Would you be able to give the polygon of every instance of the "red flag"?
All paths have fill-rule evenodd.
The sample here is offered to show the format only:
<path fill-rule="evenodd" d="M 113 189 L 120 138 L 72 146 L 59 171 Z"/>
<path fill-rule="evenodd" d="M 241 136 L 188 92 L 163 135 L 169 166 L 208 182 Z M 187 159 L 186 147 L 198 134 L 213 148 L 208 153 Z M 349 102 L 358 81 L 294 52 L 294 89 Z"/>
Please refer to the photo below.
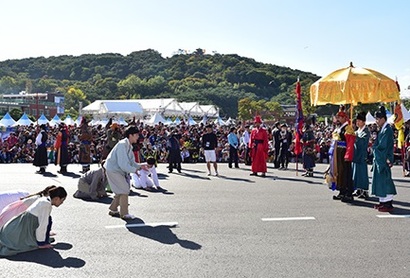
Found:
<path fill-rule="evenodd" d="M 296 117 L 295 144 L 295 149 L 294 151 L 296 156 L 297 156 L 302 153 L 302 149 L 301 140 L 303 133 L 304 132 L 302 132 L 304 119 L 303 114 L 301 96 L 301 86 L 298 77 L 298 80 L 296 86 Z"/>

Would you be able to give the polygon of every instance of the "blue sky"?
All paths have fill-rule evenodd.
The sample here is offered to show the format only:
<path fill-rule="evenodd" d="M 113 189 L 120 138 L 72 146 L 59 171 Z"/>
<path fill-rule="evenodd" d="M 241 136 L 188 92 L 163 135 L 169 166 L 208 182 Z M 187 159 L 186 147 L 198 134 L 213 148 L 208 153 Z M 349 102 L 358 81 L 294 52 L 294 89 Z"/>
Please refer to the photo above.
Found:
<path fill-rule="evenodd" d="M 134 51 L 143 50 L 150 48 L 158 51 L 165 57 L 171 56 L 179 49 L 193 51 L 198 48 L 205 49 L 207 53 L 236 54 L 254 59 L 260 62 L 269 63 L 310 72 L 322 76 L 340 68 L 347 67 L 352 60 L 356 67 L 370 68 L 381 72 L 392 78 L 397 78 L 403 89 L 410 85 L 410 21 L 409 17 L 410 1 L 406 0 L 387 1 L 381 0 L 347 0 L 343 1 L 301 0 L 248 0 L 209 0 L 205 1 L 189 0 L 162 1 L 158 0 L 58 0 L 17 0 L 2 2 L 0 12 L 0 61 L 32 57 L 68 55 L 95 54 L 112 52 L 126 55 Z"/>

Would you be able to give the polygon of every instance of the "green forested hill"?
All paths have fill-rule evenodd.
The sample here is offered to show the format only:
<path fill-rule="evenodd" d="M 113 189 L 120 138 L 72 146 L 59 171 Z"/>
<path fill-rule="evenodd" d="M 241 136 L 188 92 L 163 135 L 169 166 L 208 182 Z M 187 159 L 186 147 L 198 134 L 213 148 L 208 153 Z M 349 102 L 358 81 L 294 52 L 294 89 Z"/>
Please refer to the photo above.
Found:
<path fill-rule="evenodd" d="M 126 56 L 111 53 L 95 55 L 89 54 L 78 56 L 62 56 L 46 58 L 42 57 L 0 62 L 0 94 L 17 93 L 24 90 L 31 92 L 59 91 L 66 94 L 66 108 L 71 106 L 77 110 L 79 100 L 86 104 L 97 99 L 117 99 L 140 98 L 173 97 L 181 101 L 197 101 L 203 104 L 214 104 L 220 107 L 222 115 L 235 117 L 238 112 L 238 101 L 246 97 L 256 100 L 263 100 L 288 104 L 295 104 L 295 83 L 299 75 L 304 96 L 305 109 L 308 109 L 308 90 L 310 85 L 320 77 L 310 73 L 258 62 L 253 59 L 239 56 L 234 54 L 205 54 L 202 49 L 198 49 L 193 53 L 188 54 L 181 51 L 169 58 L 164 58 L 156 50 L 147 50 L 134 52 Z"/>

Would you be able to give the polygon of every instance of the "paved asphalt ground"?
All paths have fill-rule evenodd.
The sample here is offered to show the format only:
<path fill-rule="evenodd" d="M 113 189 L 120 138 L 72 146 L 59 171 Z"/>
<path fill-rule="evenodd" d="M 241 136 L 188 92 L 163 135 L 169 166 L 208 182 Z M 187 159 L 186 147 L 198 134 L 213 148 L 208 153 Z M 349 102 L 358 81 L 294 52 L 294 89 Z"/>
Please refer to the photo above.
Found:
<path fill-rule="evenodd" d="M 36 168 L 29 164 L 0 164 L 0 190 L 23 189 L 36 192 L 51 184 L 63 185 L 69 193 L 69 197 L 61 207 L 52 209 L 53 231 L 58 232 L 53 250 L 39 250 L 7 258 L 0 258 L 0 277 L 156 277 L 332 277 L 410 277 L 410 217 L 410 179 L 402 177 L 400 166 L 394 166 L 393 173 L 398 192 L 395 203 L 396 209 L 394 213 L 381 213 L 373 209 L 376 199 L 366 200 L 356 200 L 352 205 L 332 200 L 333 193 L 323 183 L 322 175 L 326 165 L 318 165 L 313 178 L 297 177 L 293 163 L 288 171 L 279 171 L 270 167 L 266 178 L 249 176 L 249 166 L 241 165 L 241 169 L 229 169 L 226 164 L 220 164 L 220 177 L 207 177 L 205 164 L 184 164 L 182 174 L 174 173 L 168 174 L 164 163 L 158 166 L 161 185 L 168 190 L 167 194 L 134 190 L 130 200 L 130 212 L 139 218 L 128 222 L 107 215 L 110 198 L 97 202 L 85 201 L 73 198 L 81 168 L 77 165 L 69 165 L 70 175 L 61 176 L 54 165 L 49 166 L 46 176 L 34 174 Z"/>

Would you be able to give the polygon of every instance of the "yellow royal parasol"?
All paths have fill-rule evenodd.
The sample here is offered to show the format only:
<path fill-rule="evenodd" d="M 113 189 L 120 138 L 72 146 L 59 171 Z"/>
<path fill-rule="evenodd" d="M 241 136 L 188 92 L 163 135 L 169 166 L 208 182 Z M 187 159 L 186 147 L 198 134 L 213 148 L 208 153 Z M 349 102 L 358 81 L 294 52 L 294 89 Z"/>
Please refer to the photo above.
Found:
<path fill-rule="evenodd" d="M 311 104 L 315 106 L 329 104 L 351 104 L 355 106 L 359 103 L 393 102 L 400 99 L 398 86 L 395 81 L 384 75 L 376 71 L 370 69 L 354 67 L 351 62 L 349 67 L 337 70 L 313 83 L 310 88 L 310 92 Z"/>

